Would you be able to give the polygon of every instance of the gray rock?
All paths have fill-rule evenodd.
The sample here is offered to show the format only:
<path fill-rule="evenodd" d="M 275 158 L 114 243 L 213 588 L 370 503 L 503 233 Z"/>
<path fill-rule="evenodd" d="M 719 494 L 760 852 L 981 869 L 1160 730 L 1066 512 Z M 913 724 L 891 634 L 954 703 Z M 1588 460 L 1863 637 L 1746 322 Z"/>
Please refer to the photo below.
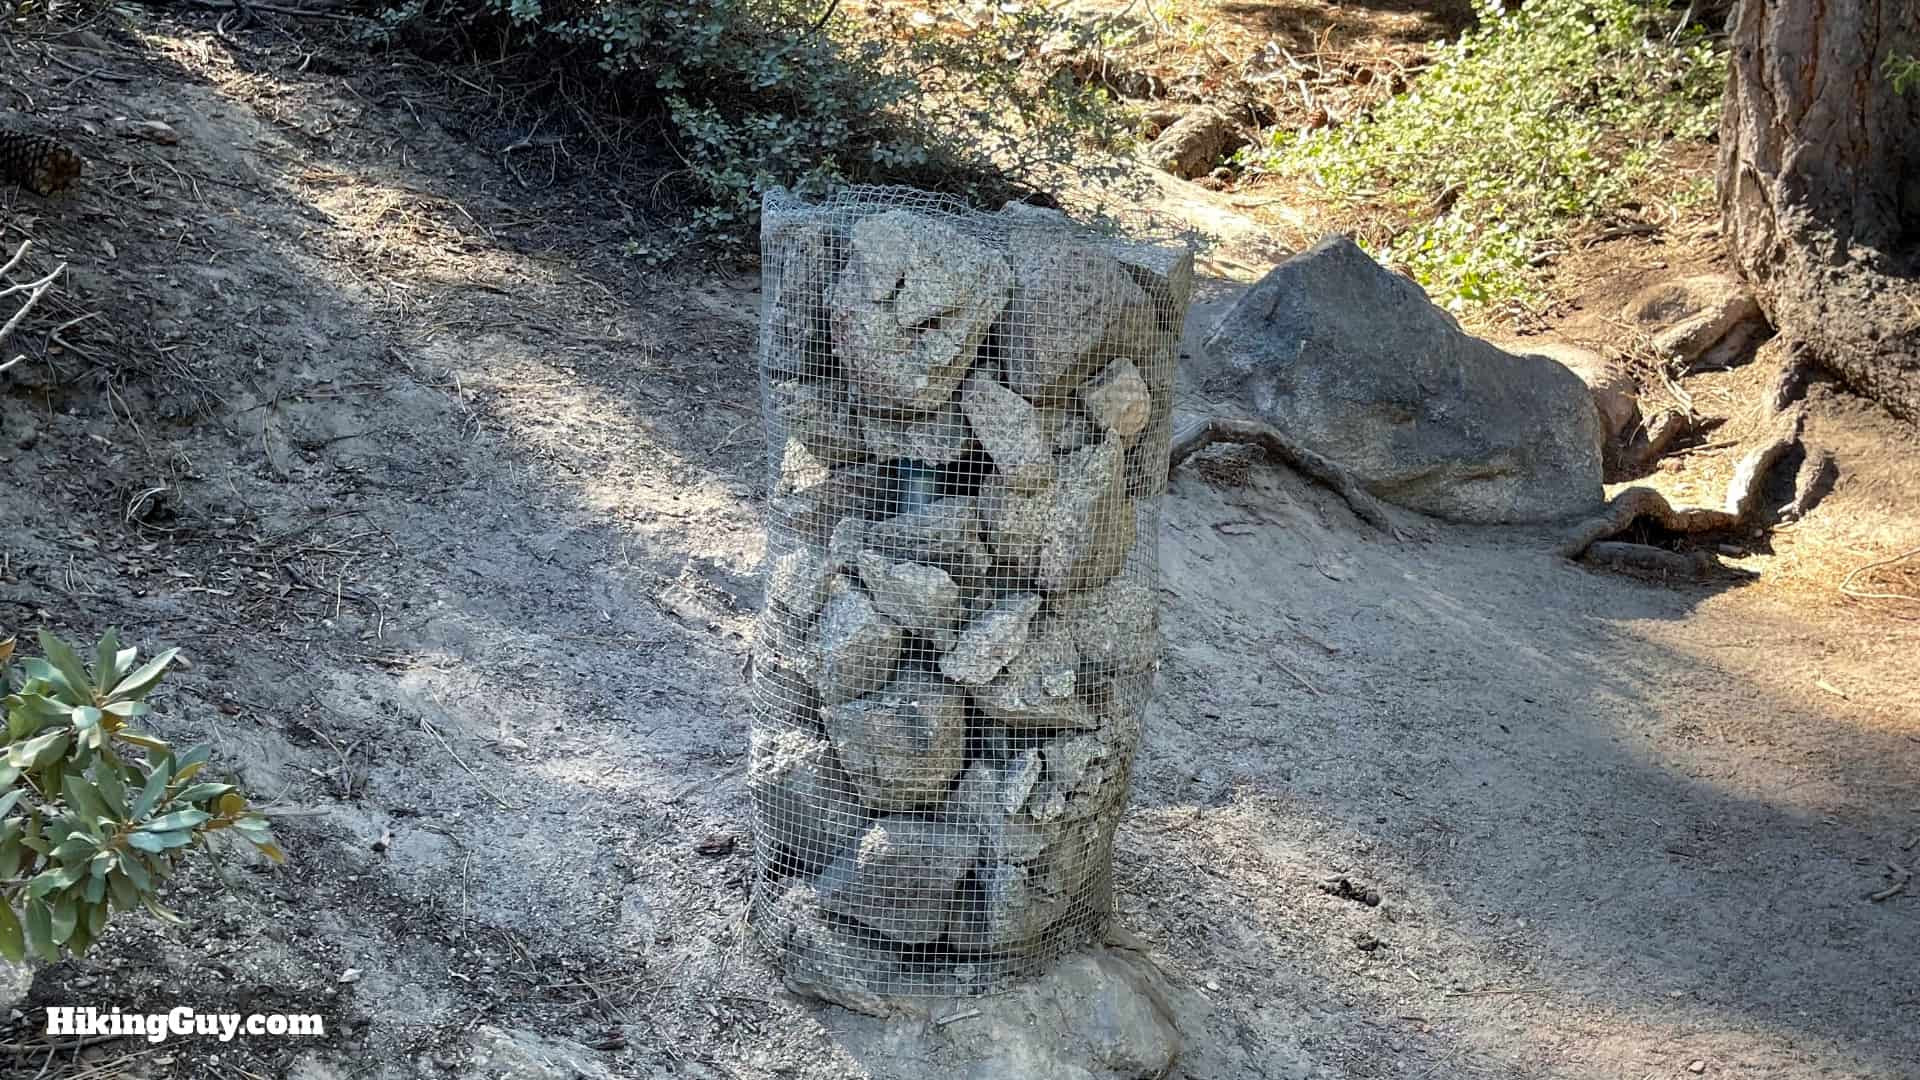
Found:
<path fill-rule="evenodd" d="M 998 600 L 991 608 L 968 624 L 951 650 L 942 657 L 940 664 L 943 673 L 956 682 L 969 687 L 983 686 L 1000 674 L 1008 664 L 1027 644 L 1030 623 L 1042 604 L 1042 597 L 1036 593 L 1013 594 Z"/>
<path fill-rule="evenodd" d="M 867 596 L 856 587 L 844 583 L 826 603 L 819 620 L 816 685 L 826 706 L 848 701 L 891 683 L 904 644 L 901 627 L 877 611 Z"/>
<path fill-rule="evenodd" d="M 909 985 L 910 974 L 892 947 L 875 936 L 829 925 L 822 912 L 822 899 L 812 887 L 794 884 L 769 899 L 756 898 L 752 919 L 759 933 L 780 954 L 783 984 L 792 992 L 830 1002 L 860 1013 L 884 1019 L 907 1002 L 887 995 Z"/>
<path fill-rule="evenodd" d="M 899 210 L 864 218 L 852 228 L 850 259 L 832 296 L 832 329 L 836 356 L 870 407 L 908 412 L 929 412 L 941 407 L 965 375 L 980 342 L 1007 302 L 1010 278 L 1006 261 L 949 225 Z"/>
<path fill-rule="evenodd" d="M 816 463 L 807 471 L 811 456 L 796 440 L 790 440 L 778 485 L 770 500 L 768 530 L 785 534 L 805 543 L 824 545 L 844 521 L 863 518 L 871 506 L 876 492 L 883 490 L 884 471 L 878 466 L 863 465 L 829 471 Z"/>
<path fill-rule="evenodd" d="M 816 462 L 827 467 L 861 461 L 866 455 L 859 428 L 845 394 L 829 384 L 791 379 L 772 383 L 770 389 L 774 410 L 785 425 L 788 434 L 806 448 Z"/>
<path fill-rule="evenodd" d="M 1071 451 L 1096 443 L 1103 435 L 1093 420 L 1078 403 L 1059 403 L 1038 410 L 1043 437 L 1055 451 Z"/>
<path fill-rule="evenodd" d="M 32 988 L 33 978 L 33 968 L 27 965 L 16 965 L 4 959 L 0 959 L 0 1017 L 7 1015 L 8 1011 L 18 1007 L 25 1001 Z"/>
<path fill-rule="evenodd" d="M 473 1080 L 613 1080 L 614 1074 L 598 1062 L 596 1053 L 579 1044 L 545 1037 L 522 1029 L 504 1029 L 490 1025 L 479 1025 L 468 1036 L 471 1058 L 462 1075 Z"/>
<path fill-rule="evenodd" d="M 1195 285 L 1194 254 L 1187 246 L 1142 245 L 1129 244 L 1117 247 L 1114 252 L 1127 272 L 1152 300 L 1159 334 L 1157 339 L 1165 351 L 1175 352 L 1182 333 Z"/>
<path fill-rule="evenodd" d="M 1153 395 L 1132 360 L 1122 358 L 1112 362 L 1082 389 L 1082 398 L 1090 415 L 1100 427 L 1130 443 L 1147 425 L 1153 414 Z"/>
<path fill-rule="evenodd" d="M 1219 109 L 1209 106 L 1201 106 L 1193 109 L 1165 129 L 1145 150 L 1145 159 L 1154 167 L 1185 179 L 1192 179 L 1205 175 L 1230 152 L 1245 144 L 1245 138 L 1231 117 Z"/>
<path fill-rule="evenodd" d="M 947 805 L 947 816 L 980 834 L 983 857 L 1005 862 L 1028 863 L 1038 859 L 1059 831 L 1036 820 L 1028 812 L 1030 800 L 1044 779 L 1045 763 L 1038 749 L 1029 748 L 1016 754 L 977 759 L 968 766 Z"/>
<path fill-rule="evenodd" d="M 859 414 L 858 424 L 866 452 L 883 459 L 908 458 L 935 465 L 943 465 L 959 459 L 975 447 L 974 434 L 956 396 L 947 399 L 939 408 L 925 413 L 876 415 L 864 412 Z"/>
<path fill-rule="evenodd" d="M 906 811 L 942 802 L 966 761 L 967 699 L 961 688 L 930 672 L 911 671 L 877 693 L 824 709 L 825 725 L 837 755 L 865 805 L 879 812 Z"/>
<path fill-rule="evenodd" d="M 970 902 L 957 909 L 947 931 L 948 943 L 965 953 L 1012 949 L 1034 942 L 1055 928 L 1070 911 L 1065 901 L 1045 894 L 1030 883 L 1031 868 L 1023 865 L 991 860 L 982 864 L 973 874 L 973 894 L 967 897 Z"/>
<path fill-rule="evenodd" d="M 887 558 L 935 566 L 947 571 L 962 588 L 972 588 L 984 582 L 992 569 L 992 556 L 982 538 L 975 500 L 968 497 L 947 497 L 927 505 L 865 526 L 862 543 Z"/>
<path fill-rule="evenodd" d="M 1677 278 L 1645 287 L 1628 301 L 1623 312 L 1627 320 L 1651 335 L 1654 349 L 1686 368 L 1694 365 L 1731 336 L 1737 335 L 1741 344 L 1755 344 L 1764 336 L 1765 320 L 1755 297 L 1745 284 L 1730 275 L 1708 273 Z M 1721 357 L 1704 366 L 1725 366 L 1730 358 Z"/>
<path fill-rule="evenodd" d="M 774 732 L 756 731 L 750 746 L 747 786 L 754 813 L 755 828 L 760 836 L 815 864 L 826 863 L 850 850 L 862 833 L 868 816 L 862 811 L 853 785 L 826 741 L 801 731 Z"/>
<path fill-rule="evenodd" d="M 956 639 L 959 625 L 966 619 L 968 612 L 959 587 L 947 572 L 937 567 L 908 562 L 893 561 L 876 551 L 863 551 L 858 558 L 859 571 L 877 609 L 896 622 L 906 631 L 926 638 L 941 652 L 949 650 Z"/>
<path fill-rule="evenodd" d="M 1078 654 L 1068 625 L 1062 620 L 1042 616 L 1030 629 L 1028 646 L 1011 661 L 1003 673 L 985 686 L 974 689 L 971 696 L 985 717 L 1010 727 L 1039 728 L 1090 728 L 1096 723 L 1093 712 L 1077 692 Z"/>
<path fill-rule="evenodd" d="M 1020 247 L 1013 253 L 1014 295 L 1002 332 L 1006 345 L 1007 384 L 1024 399 L 1039 405 L 1072 398 L 1079 382 L 1114 354 L 1134 352 L 1142 320 L 1152 321 L 1152 302 L 1115 257 L 1095 245 L 1065 241 Z"/>
<path fill-rule="evenodd" d="M 1119 438 L 1111 435 L 1100 444 L 1072 452 L 1059 465 L 1052 504 L 1039 553 L 1036 582 L 1047 593 L 1095 587 L 1112 578 L 1121 568 L 1138 535 L 1134 507 L 1125 490 L 1125 449 Z"/>
<path fill-rule="evenodd" d="M 1041 485 L 1029 490 L 1019 488 L 998 473 L 989 476 L 983 484 L 978 500 L 981 533 L 993 556 L 1002 562 L 1013 580 L 1030 580 L 1038 577 L 1041 552 L 1046 545 L 1054 517 L 1057 483 L 1057 472 Z"/>
<path fill-rule="evenodd" d="M 942 1077 L 964 1080 L 1153 1080 L 1172 1076 L 1183 1047 L 1181 1027 L 1202 1030 L 1198 1006 L 1173 990 L 1143 954 L 1125 949 L 1096 948 L 1065 958 L 1048 973 L 1010 993 L 976 1002 L 982 1016 L 942 1027 Z"/>
<path fill-rule="evenodd" d="M 765 241 L 769 250 L 779 250 L 780 266 L 770 304 L 772 341 L 778 352 L 770 365 L 773 370 L 796 377 L 825 378 L 831 365 L 829 305 L 833 284 L 845 260 L 844 239 L 828 222 L 797 221 L 774 225 Z"/>
<path fill-rule="evenodd" d="M 1038 409 L 1023 397 L 1002 385 L 989 373 L 977 371 L 964 383 L 961 402 L 972 430 L 1001 474 L 1018 490 L 1031 490 L 1044 484 L 1052 476 L 1050 443 Z"/>
<path fill-rule="evenodd" d="M 955 822 L 902 816 L 876 818 L 851 852 L 831 865 L 820 877 L 816 885 L 821 908 L 856 920 L 888 940 L 905 944 L 925 944 L 943 937 L 956 903 L 956 887 L 978 858 L 981 838 L 977 832 Z"/>
<path fill-rule="evenodd" d="M 1260 417 L 1351 472 L 1372 494 L 1391 502 L 1447 519 L 1485 523 L 1546 521 L 1591 511 L 1602 500 L 1601 425 L 1585 385 L 1563 366 L 1535 357 L 1518 357 L 1464 333 L 1408 279 L 1384 269 L 1345 237 L 1335 236 L 1280 265 L 1242 296 L 1216 326 L 1205 347 L 1225 364 L 1241 399 Z"/>
<path fill-rule="evenodd" d="M 1160 648 L 1158 606 L 1151 584 L 1129 577 L 1120 577 L 1099 588 L 1066 595 L 1059 603 L 1060 613 L 1083 663 L 1101 676 L 1149 671 L 1158 659 Z"/>
<path fill-rule="evenodd" d="M 1098 735 L 1080 735 L 1055 740 L 1046 747 L 1044 753 L 1047 775 L 1061 784 L 1063 793 L 1069 797 L 1099 795 L 1104 791 L 1108 776 L 1106 766 L 1111 756 L 1111 748 L 1105 739 Z"/>
<path fill-rule="evenodd" d="M 1588 349 L 1563 343 L 1515 341 L 1500 343 L 1501 347 L 1517 354 L 1545 357 L 1569 369 L 1586 385 L 1601 419 L 1603 437 L 1614 441 L 1631 428 L 1639 416 L 1638 388 L 1625 364 Z"/>
<path fill-rule="evenodd" d="M 767 590 L 768 603 L 802 620 L 809 620 L 816 616 L 828 598 L 830 585 L 836 569 L 824 551 L 812 545 L 802 545 L 773 560 L 769 575 Z"/>

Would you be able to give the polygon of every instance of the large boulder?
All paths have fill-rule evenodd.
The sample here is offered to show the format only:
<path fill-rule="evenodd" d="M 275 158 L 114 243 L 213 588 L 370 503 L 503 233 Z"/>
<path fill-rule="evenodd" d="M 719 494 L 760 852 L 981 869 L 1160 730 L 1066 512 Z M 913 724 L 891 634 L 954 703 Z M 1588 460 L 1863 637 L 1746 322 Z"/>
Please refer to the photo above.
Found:
<path fill-rule="evenodd" d="M 1410 280 L 1384 269 L 1346 237 L 1335 235 L 1277 267 L 1238 300 L 1207 339 L 1206 347 L 1225 367 L 1243 401 L 1268 423 L 1350 471 L 1363 486 L 1382 499 L 1445 519 L 1477 523 L 1543 522 L 1588 512 L 1602 501 L 1601 421 L 1587 386 L 1563 365 L 1540 357 L 1517 356 L 1464 332 Z"/>

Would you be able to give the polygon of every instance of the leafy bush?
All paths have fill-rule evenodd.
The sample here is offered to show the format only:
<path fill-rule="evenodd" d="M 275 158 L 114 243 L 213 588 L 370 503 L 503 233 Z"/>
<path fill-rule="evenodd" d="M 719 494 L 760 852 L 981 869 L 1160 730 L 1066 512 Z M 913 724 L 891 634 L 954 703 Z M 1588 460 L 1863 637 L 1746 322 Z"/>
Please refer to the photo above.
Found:
<path fill-rule="evenodd" d="M 1920 86 L 1920 58 L 1907 54 L 1896 54 L 1888 57 L 1885 63 L 1885 72 L 1896 93 L 1905 94 Z"/>
<path fill-rule="evenodd" d="M 418 42 L 458 33 L 471 53 L 535 64 L 605 91 L 603 102 L 660 121 L 697 201 L 692 227 L 701 234 L 746 237 L 757 220 L 760 196 L 774 184 L 809 192 L 835 182 L 902 182 L 986 197 L 1011 193 L 1002 177 L 1033 180 L 1047 165 L 1063 163 L 1082 134 L 1109 137 L 1122 127 L 1102 92 L 1026 63 L 1063 35 L 1089 33 L 1062 16 L 1008 6 L 963 25 L 887 14 L 855 17 L 839 14 L 837 0 L 812 5 L 786 0 L 411 0 L 383 16 L 388 33 Z"/>
<path fill-rule="evenodd" d="M 1310 133 L 1274 132 L 1256 164 L 1308 177 L 1349 206 L 1379 207 L 1395 215 L 1400 228 L 1376 255 L 1407 270 L 1436 297 L 1457 307 L 1527 297 L 1539 264 L 1575 225 L 1621 207 L 1674 140 L 1703 140 L 1714 130 L 1725 77 L 1724 54 L 1697 32 L 1674 44 L 1656 32 L 1654 8 L 1643 0 L 1533 0 L 1511 9 L 1500 0 L 1478 0 L 1479 25 L 1438 49 L 1431 65 L 1405 93 L 1356 123 Z"/>
<path fill-rule="evenodd" d="M 210 757 L 204 746 L 177 754 L 165 743 L 128 726 L 151 711 L 145 702 L 176 655 L 172 649 L 136 668 L 137 650 L 122 647 L 111 630 L 98 643 L 90 671 L 70 644 L 44 631 L 39 637 L 44 656 L 11 663 L 15 640 L 0 641 L 0 692 L 5 692 L 6 730 L 0 766 L 0 956 L 19 964 L 30 955 L 53 962 L 63 948 L 81 955 L 101 936 L 111 913 L 139 905 L 169 921 L 181 921 L 156 901 L 160 884 L 176 870 L 182 857 L 228 830 L 276 862 L 284 858 L 263 818 L 232 785 L 196 780 Z"/>

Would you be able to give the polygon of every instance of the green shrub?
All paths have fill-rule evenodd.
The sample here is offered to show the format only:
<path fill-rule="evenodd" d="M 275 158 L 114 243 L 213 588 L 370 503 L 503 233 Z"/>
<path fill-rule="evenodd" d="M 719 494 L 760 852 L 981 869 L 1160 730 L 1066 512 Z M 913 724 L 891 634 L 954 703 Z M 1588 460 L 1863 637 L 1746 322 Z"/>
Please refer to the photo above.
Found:
<path fill-rule="evenodd" d="M 691 232 L 750 237 L 762 193 L 777 184 L 806 193 L 837 182 L 902 182 L 986 198 L 1011 195 L 1010 181 L 1035 180 L 1047 166 L 1065 162 L 1081 137 L 1109 138 L 1122 127 L 1103 91 L 1047 74 L 1029 61 L 1058 36 L 1085 33 L 1063 16 L 1023 10 L 996 11 L 966 32 L 885 16 L 853 18 L 838 14 L 837 0 L 808 5 L 792 0 L 413 0 L 384 14 L 386 33 L 419 43 L 458 35 L 470 53 L 560 72 L 601 92 L 600 103 L 661 124 L 684 187 L 694 195 Z"/>
<path fill-rule="evenodd" d="M 1703 140 L 1715 129 L 1725 76 L 1724 55 L 1698 32 L 1672 45 L 1657 31 L 1653 7 L 1642 0 L 1532 0 L 1514 9 L 1497 0 L 1478 0 L 1479 24 L 1438 51 L 1407 92 L 1357 122 L 1304 135 L 1277 130 L 1252 161 L 1261 166 L 1308 177 L 1347 206 L 1388 210 L 1398 228 L 1376 255 L 1409 271 L 1435 297 L 1456 307 L 1528 297 L 1535 285 L 1539 264 L 1581 223 L 1621 207 L 1676 140 Z"/>
<path fill-rule="evenodd" d="M 111 913 L 139 905 L 170 922 L 180 918 L 157 903 L 158 888 L 187 854 L 228 831 L 277 862 L 283 859 L 265 820 L 232 785 L 196 780 L 211 756 L 204 746 L 177 754 L 165 743 L 129 726 L 151 710 L 145 701 L 176 655 L 172 649 L 136 668 L 137 654 L 110 631 L 98 643 L 90 670 L 68 643 L 44 631 L 39 637 L 44 657 L 12 662 L 14 640 L 0 641 L 0 692 L 5 692 L 6 729 L 0 762 L 0 956 L 19 964 L 31 955 L 52 962 L 63 949 L 82 954 L 101 936 Z"/>
<path fill-rule="evenodd" d="M 1888 57 L 1885 63 L 1885 73 L 1897 94 L 1905 94 L 1920 86 L 1920 59 L 1910 54 L 1896 54 Z"/>

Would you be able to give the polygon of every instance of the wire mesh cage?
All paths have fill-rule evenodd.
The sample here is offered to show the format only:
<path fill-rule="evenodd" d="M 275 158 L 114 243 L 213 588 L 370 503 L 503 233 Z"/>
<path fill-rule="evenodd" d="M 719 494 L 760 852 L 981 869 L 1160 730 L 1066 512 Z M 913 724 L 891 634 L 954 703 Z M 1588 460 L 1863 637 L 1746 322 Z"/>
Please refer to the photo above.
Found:
<path fill-rule="evenodd" d="M 1102 935 L 1111 906 L 1110 852 L 1159 652 L 1156 525 L 1165 484 L 1176 348 L 1193 286 L 1192 253 L 1182 246 L 1118 239 L 1026 205 L 985 213 L 940 196 L 893 188 L 852 188 L 815 203 L 776 190 L 764 205 L 761 370 L 772 479 L 767 597 L 752 655 L 750 785 L 754 829 L 753 927 L 794 988 L 840 999 L 969 995 L 1002 990 Z"/>

